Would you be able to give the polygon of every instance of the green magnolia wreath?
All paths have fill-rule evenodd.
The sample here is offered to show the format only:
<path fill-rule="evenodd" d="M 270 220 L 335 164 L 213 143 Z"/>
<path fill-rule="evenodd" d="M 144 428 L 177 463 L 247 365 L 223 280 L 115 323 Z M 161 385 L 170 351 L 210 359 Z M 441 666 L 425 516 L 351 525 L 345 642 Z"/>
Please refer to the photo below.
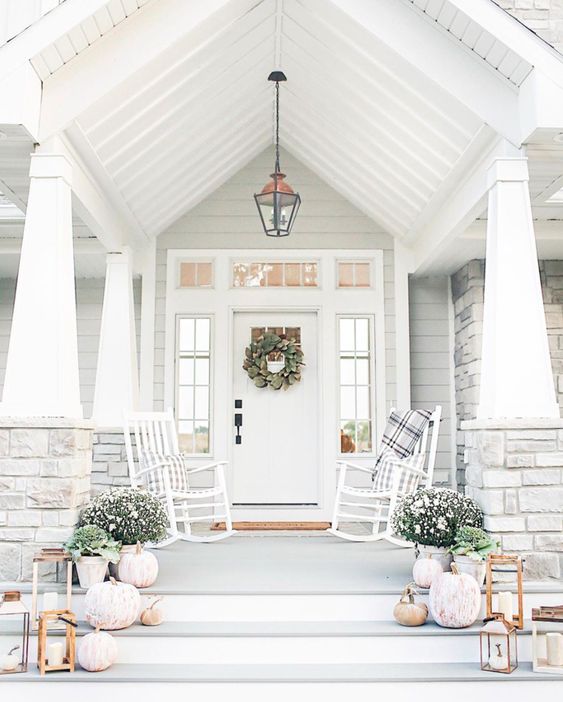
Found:
<path fill-rule="evenodd" d="M 305 365 L 303 361 L 304 356 L 295 339 L 289 339 L 271 332 L 266 332 L 248 346 L 245 350 L 245 356 L 243 368 L 254 383 L 256 387 L 261 388 L 269 386 L 275 390 L 282 388 L 285 390 L 301 380 L 301 368 Z M 268 369 L 268 360 L 283 360 L 285 366 L 276 373 Z"/>

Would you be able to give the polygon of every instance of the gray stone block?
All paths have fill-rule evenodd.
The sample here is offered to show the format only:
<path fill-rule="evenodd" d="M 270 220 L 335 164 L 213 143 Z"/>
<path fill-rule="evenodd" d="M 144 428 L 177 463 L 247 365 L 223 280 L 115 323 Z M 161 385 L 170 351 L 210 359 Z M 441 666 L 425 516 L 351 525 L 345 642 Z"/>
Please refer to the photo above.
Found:
<path fill-rule="evenodd" d="M 482 478 L 484 487 L 512 487 L 519 486 L 523 483 L 519 472 L 504 470 L 484 470 L 482 473 Z"/>
<path fill-rule="evenodd" d="M 0 581 L 14 581 L 19 580 L 20 576 L 21 556 L 21 546 L 17 544 L 0 543 Z"/>
<path fill-rule="evenodd" d="M 533 535 L 522 534 L 524 535 L 502 535 L 502 546 L 503 550 L 508 552 L 517 551 L 521 551 L 533 549 L 534 545 L 534 539 Z"/>
<path fill-rule="evenodd" d="M 515 489 L 509 489 L 505 491 L 505 512 L 508 514 L 516 514 L 518 511 L 518 491 Z"/>
<path fill-rule="evenodd" d="M 543 580 L 549 578 L 559 578 L 561 573 L 560 563 L 558 555 L 554 553 L 539 553 L 529 553 L 525 554 L 524 575 L 527 580 Z"/>
<path fill-rule="evenodd" d="M 41 517 L 41 511 L 21 510 L 15 510 L 8 513 L 7 525 L 11 527 L 36 527 L 40 526 L 42 522 Z"/>
<path fill-rule="evenodd" d="M 504 454 L 505 448 L 504 433 L 500 431 L 483 431 L 476 434 L 476 442 L 479 455 L 479 461 L 483 466 L 492 467 L 499 467 L 504 465 Z"/>
<path fill-rule="evenodd" d="M 72 535 L 74 528 L 72 527 L 46 527 L 36 530 L 35 539 L 37 541 L 62 544 Z"/>
<path fill-rule="evenodd" d="M 27 486 L 27 503 L 29 507 L 36 508 L 52 509 L 71 508 L 76 507 L 78 492 L 77 480 L 71 479 L 39 478 L 29 480 Z"/>
<path fill-rule="evenodd" d="M 522 485 L 558 485 L 561 481 L 561 471 L 558 469 L 541 469 L 537 468 L 533 470 L 526 470 L 522 472 Z"/>
<path fill-rule="evenodd" d="M 8 459 L 0 459 L 0 475 L 24 476 L 39 475 L 41 460 L 16 459 L 10 458 Z"/>
<path fill-rule="evenodd" d="M 508 454 L 506 458 L 506 464 L 507 468 L 513 468 L 532 467 L 534 466 L 535 456 L 532 454 Z"/>
<path fill-rule="evenodd" d="M 550 515 L 541 516 L 535 515 L 537 516 L 529 516 L 527 519 L 528 531 L 561 531 L 563 528 L 563 517 Z"/>
<path fill-rule="evenodd" d="M 555 452 L 551 453 L 537 453 L 535 462 L 538 467 L 563 467 L 563 452 Z"/>
<path fill-rule="evenodd" d="M 540 551 L 552 551 L 563 552 L 563 536 L 562 532 L 557 534 L 543 535 L 535 535 L 535 548 Z"/>
<path fill-rule="evenodd" d="M 546 512 L 559 513 L 563 512 L 563 487 L 540 487 L 536 488 L 522 488 L 519 493 L 520 505 L 521 512 Z"/>
<path fill-rule="evenodd" d="M 9 456 L 9 430 L 0 430 L 0 456 Z"/>
<path fill-rule="evenodd" d="M 0 495 L 0 509 L 23 509 L 25 506 L 25 496 L 22 494 L 14 494 L 4 493 Z"/>
<path fill-rule="evenodd" d="M 32 541 L 34 536 L 34 530 L 31 528 L 24 528 L 22 527 L 18 528 L 2 527 L 0 530 L 0 541 Z"/>
<path fill-rule="evenodd" d="M 484 527 L 487 531 L 502 532 L 520 532 L 525 531 L 525 519 L 522 517 L 512 517 L 492 516 L 484 515 Z"/>

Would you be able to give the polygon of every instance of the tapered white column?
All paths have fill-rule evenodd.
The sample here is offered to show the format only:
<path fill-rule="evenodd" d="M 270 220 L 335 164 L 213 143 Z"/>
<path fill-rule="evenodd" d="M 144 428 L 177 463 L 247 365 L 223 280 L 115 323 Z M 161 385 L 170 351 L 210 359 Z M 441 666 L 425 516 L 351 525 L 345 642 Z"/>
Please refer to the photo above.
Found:
<path fill-rule="evenodd" d="M 27 416 L 59 416 L 71 418 L 82 418 L 82 409 L 80 403 L 77 340 L 71 197 L 71 165 L 64 156 L 56 154 L 32 154 L 30 169 L 30 186 L 21 253 L 1 410 L 2 415 Z"/>
<path fill-rule="evenodd" d="M 480 399 L 477 415 L 479 419 L 494 418 L 536 418 L 559 417 L 559 409 L 556 399 L 546 327 L 528 185 L 527 158 L 503 158 L 495 160 L 489 171 L 489 191 L 482 360 Z"/>
<path fill-rule="evenodd" d="M 105 285 L 93 409 L 93 418 L 99 427 L 122 427 L 124 411 L 138 410 L 139 392 L 133 287 L 131 256 L 129 252 L 111 253 L 107 255 Z"/>

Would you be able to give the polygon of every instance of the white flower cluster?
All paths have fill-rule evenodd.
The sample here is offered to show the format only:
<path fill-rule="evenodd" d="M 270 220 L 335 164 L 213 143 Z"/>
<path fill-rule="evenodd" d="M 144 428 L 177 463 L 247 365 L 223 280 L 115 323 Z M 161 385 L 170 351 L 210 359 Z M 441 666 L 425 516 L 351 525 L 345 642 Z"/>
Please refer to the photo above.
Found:
<path fill-rule="evenodd" d="M 120 541 L 124 544 L 134 544 L 139 541 L 143 543 L 149 542 L 156 543 L 164 538 L 168 522 L 166 513 L 160 501 L 145 491 L 139 489 L 123 487 L 116 487 L 100 494 L 85 508 L 80 517 L 80 525 L 95 525 L 103 529 L 110 534 L 113 539 Z"/>
<path fill-rule="evenodd" d="M 459 528 L 465 526 L 481 527 L 483 522 L 481 510 L 475 501 L 455 491 L 444 488 L 423 488 L 410 495 L 406 496 L 399 504 L 392 515 L 392 528 L 397 535 L 411 542 L 439 547 L 447 547 L 454 543 L 456 533 Z"/>

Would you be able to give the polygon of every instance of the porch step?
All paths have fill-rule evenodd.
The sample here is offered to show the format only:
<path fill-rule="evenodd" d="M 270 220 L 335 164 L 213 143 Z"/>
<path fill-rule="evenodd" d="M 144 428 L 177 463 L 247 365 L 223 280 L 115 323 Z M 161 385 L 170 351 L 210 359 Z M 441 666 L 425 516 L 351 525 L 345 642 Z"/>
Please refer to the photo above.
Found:
<path fill-rule="evenodd" d="M 235 665 L 117 664 L 105 672 L 93 674 L 78 670 L 73 673 L 51 673 L 42 678 L 34 671 L 24 675 L 5 676 L 3 680 L 10 683 L 14 693 L 21 699 L 31 699 L 37 692 L 36 682 L 42 682 L 41 695 L 42 702 L 59 702 L 63 695 L 79 695 L 81 702 L 99 702 L 99 695 L 123 694 L 125 682 L 128 697 L 139 702 L 153 702 L 155 693 L 166 694 L 172 699 L 180 699 L 179 695 L 189 693 L 200 695 L 200 699 L 222 699 L 226 695 L 237 694 L 248 702 L 262 702 L 266 694 L 270 702 L 286 701 L 289 694 L 296 700 L 322 696 L 323 702 L 341 702 L 343 693 L 350 692 L 358 702 L 373 702 L 373 694 L 389 694 L 395 702 L 411 702 L 415 692 L 425 699 L 441 702 L 451 701 L 453 695 L 467 694 L 467 684 L 474 686 L 473 693 L 488 701 L 499 694 L 509 694 L 512 702 L 523 702 L 533 695 L 558 695 L 562 677 L 533 673 L 530 664 L 522 664 L 511 676 L 481 671 L 478 664 L 458 662 L 426 664 L 405 662 L 393 664 L 303 664 Z M 167 686 L 155 689 L 154 683 Z"/>
<path fill-rule="evenodd" d="M 147 627 L 137 624 L 127 629 L 111 632 L 115 636 L 119 653 L 119 662 L 125 664 L 250 664 L 324 664 L 383 663 L 394 664 L 407 660 L 414 663 L 455 662 L 479 662 L 479 623 L 465 629 L 444 629 L 431 622 L 421 627 L 402 627 L 393 621 L 333 622 L 166 622 L 157 627 Z M 518 637 L 519 656 L 522 661 L 531 660 L 531 633 L 528 622 Z M 80 637 L 91 632 L 92 628 L 86 622 L 80 622 L 78 633 L 80 647 Z M 0 646 L 8 649 L 12 641 L 6 632 L 0 639 Z M 36 660 L 36 637 L 32 637 L 30 649 L 31 660 Z M 58 636 L 59 632 L 53 632 L 50 636 Z"/>

